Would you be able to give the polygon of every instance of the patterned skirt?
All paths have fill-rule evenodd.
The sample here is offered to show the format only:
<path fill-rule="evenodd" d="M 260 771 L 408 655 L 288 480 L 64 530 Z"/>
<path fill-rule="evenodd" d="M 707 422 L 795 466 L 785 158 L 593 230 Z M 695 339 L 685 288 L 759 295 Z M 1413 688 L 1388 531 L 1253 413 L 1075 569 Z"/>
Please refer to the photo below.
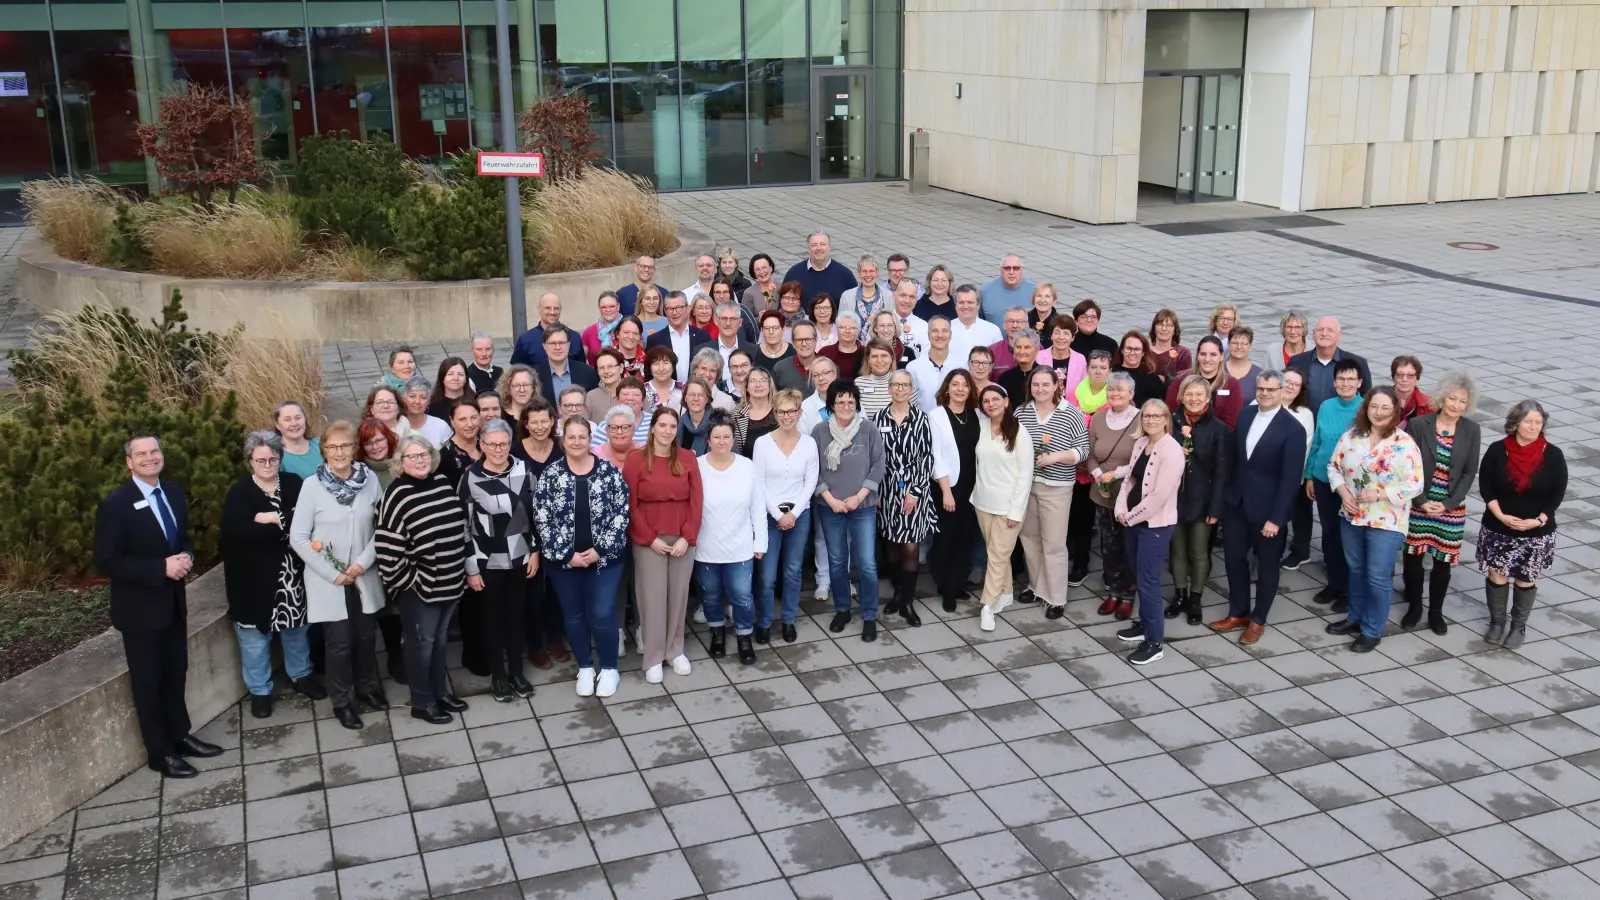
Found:
<path fill-rule="evenodd" d="M 1415 555 L 1430 554 L 1437 560 L 1449 565 L 1457 565 L 1465 533 L 1466 507 L 1449 510 L 1438 516 L 1431 516 L 1412 509 L 1410 515 L 1405 547 L 1405 553 Z"/>
<path fill-rule="evenodd" d="M 1508 535 L 1486 529 L 1480 531 L 1477 547 L 1476 560 L 1480 568 L 1505 573 L 1516 581 L 1532 583 L 1553 564 L 1555 557 L 1556 537 L 1554 532 L 1540 536 Z"/>

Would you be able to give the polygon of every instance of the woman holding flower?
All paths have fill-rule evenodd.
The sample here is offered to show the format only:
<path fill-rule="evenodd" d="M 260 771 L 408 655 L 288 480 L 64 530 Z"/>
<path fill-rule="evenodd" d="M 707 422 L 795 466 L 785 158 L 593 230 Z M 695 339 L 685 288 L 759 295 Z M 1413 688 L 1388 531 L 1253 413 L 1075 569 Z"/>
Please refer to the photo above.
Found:
<path fill-rule="evenodd" d="M 1185 454 L 1185 466 L 1177 503 L 1178 517 L 1170 549 L 1170 563 L 1175 586 L 1175 597 L 1166 607 L 1164 617 L 1170 620 L 1186 612 L 1189 625 L 1201 624 L 1201 596 L 1210 573 L 1212 528 L 1219 520 L 1230 467 L 1230 429 L 1211 413 L 1211 384 L 1199 375 L 1188 375 L 1180 385 L 1181 408 L 1174 411 L 1172 426 Z"/>
<path fill-rule="evenodd" d="M 1329 486 L 1342 503 L 1338 523 L 1349 574 L 1349 607 L 1347 620 L 1326 626 L 1328 634 L 1357 636 L 1350 649 L 1363 654 L 1378 647 L 1390 606 L 1394 560 L 1405 541 L 1412 499 L 1423 491 L 1425 475 L 1416 442 L 1400 428 L 1399 401 L 1393 389 L 1384 385 L 1371 391 L 1358 409 L 1353 426 L 1339 439 L 1327 467 Z"/>
<path fill-rule="evenodd" d="M 382 496 L 377 477 L 366 465 L 355 461 L 357 431 L 349 422 L 340 420 L 325 427 L 319 443 L 325 461 L 303 485 L 296 504 L 290 531 L 290 544 L 304 563 L 308 622 L 324 624 L 326 686 L 336 719 L 347 729 L 363 727 L 356 706 L 358 699 L 375 712 L 389 709 L 376 668 L 374 615 L 386 604 L 383 586 L 376 568 L 375 526 L 377 509 Z"/>
<path fill-rule="evenodd" d="M 1032 485 L 1022 523 L 1020 536 L 1028 569 L 1030 586 L 1025 592 L 1046 603 L 1046 619 L 1062 618 L 1068 593 L 1067 523 L 1073 498 L 1076 467 L 1088 454 L 1088 434 L 1082 414 L 1062 397 L 1062 380 L 1055 369 L 1038 365 L 1028 374 L 1026 385 L 1028 400 L 1017 407 L 1016 416 L 1022 429 L 1033 441 Z"/>

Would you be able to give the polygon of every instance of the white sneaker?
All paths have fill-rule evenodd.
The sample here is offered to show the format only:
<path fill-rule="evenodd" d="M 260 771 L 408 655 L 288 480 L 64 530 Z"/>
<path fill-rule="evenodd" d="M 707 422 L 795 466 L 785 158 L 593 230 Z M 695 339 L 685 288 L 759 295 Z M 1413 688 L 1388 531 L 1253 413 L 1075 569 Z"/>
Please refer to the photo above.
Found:
<path fill-rule="evenodd" d="M 707 618 L 702 607 L 696 607 L 692 615 L 692 621 L 697 624 L 707 624 Z"/>
<path fill-rule="evenodd" d="M 662 665 L 658 663 L 647 670 L 645 674 L 645 679 L 648 683 L 655 684 L 662 683 L 664 676 Z"/>
<path fill-rule="evenodd" d="M 619 629 L 619 641 L 618 654 L 619 658 L 626 655 L 626 629 Z"/>
<path fill-rule="evenodd" d="M 600 673 L 596 695 L 602 698 L 609 697 L 615 694 L 620 682 L 620 676 L 617 669 L 603 669 Z"/>
<path fill-rule="evenodd" d="M 996 626 L 994 608 L 988 605 L 981 606 L 980 619 L 980 626 L 981 630 L 988 632 L 994 631 Z"/>
<path fill-rule="evenodd" d="M 692 669 L 690 661 L 686 656 L 681 654 L 670 661 L 675 673 L 680 676 L 687 676 L 691 674 Z"/>
<path fill-rule="evenodd" d="M 1005 608 L 1012 604 L 1014 597 L 1011 593 L 1000 594 L 993 606 L 993 610 L 996 615 L 1004 611 Z"/>
<path fill-rule="evenodd" d="M 578 672 L 576 691 L 578 696 L 586 697 L 594 695 L 595 691 L 596 673 L 593 668 L 580 668 Z"/>
<path fill-rule="evenodd" d="M 831 596 L 831 592 L 829 586 L 825 585 L 821 585 L 816 588 L 814 592 L 814 600 L 821 602 L 825 602 L 829 600 Z"/>
<path fill-rule="evenodd" d="M 636 649 L 638 649 L 642 652 L 643 645 L 642 632 L 642 626 L 636 626 L 633 631 L 633 636 Z"/>

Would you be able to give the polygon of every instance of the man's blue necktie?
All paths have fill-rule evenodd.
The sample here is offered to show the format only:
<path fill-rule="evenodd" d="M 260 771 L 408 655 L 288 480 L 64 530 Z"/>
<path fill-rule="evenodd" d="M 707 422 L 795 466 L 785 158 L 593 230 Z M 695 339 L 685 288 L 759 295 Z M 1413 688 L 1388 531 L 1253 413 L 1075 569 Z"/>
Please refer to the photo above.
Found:
<path fill-rule="evenodd" d="M 174 517 L 161 489 L 157 487 L 151 492 L 156 502 L 157 509 L 165 534 L 169 549 L 174 551 L 179 547 L 178 530 Z"/>

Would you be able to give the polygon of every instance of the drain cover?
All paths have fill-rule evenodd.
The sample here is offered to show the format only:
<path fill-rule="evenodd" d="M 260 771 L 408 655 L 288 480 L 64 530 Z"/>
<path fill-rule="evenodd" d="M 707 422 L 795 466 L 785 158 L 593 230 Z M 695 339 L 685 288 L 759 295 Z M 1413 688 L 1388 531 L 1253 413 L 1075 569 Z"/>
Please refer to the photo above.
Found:
<path fill-rule="evenodd" d="M 1499 249 L 1498 245 L 1488 243 L 1471 241 L 1458 241 L 1454 242 L 1450 242 L 1446 245 L 1457 249 L 1472 251 L 1490 251 Z"/>
<path fill-rule="evenodd" d="M 1074 226 L 1066 224 L 1054 224 L 1047 227 L 1051 229 L 1063 230 L 1070 229 L 1074 228 Z"/>

